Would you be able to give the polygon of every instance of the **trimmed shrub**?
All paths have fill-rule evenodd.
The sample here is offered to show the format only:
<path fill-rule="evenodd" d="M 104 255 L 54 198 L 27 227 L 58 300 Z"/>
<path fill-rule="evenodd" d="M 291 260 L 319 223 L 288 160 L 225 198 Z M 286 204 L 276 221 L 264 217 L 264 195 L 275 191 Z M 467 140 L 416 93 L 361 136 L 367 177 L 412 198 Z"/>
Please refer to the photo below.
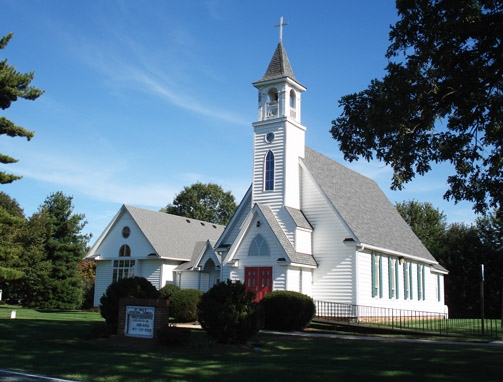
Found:
<path fill-rule="evenodd" d="M 315 312 L 315 305 L 311 297 L 305 295 L 297 292 L 287 291 L 274 291 L 264 296 L 260 303 L 264 310 L 265 316 L 264 328 L 270 330 L 293 331 L 298 331 L 302 330 L 307 326 L 314 316 Z"/>
<path fill-rule="evenodd" d="M 199 290 L 193 289 L 183 289 L 185 290 L 180 290 L 174 293 L 169 300 L 170 302 L 170 315 L 174 318 L 176 322 L 192 322 L 197 320 L 197 305 L 203 294 L 203 292 Z"/>
<path fill-rule="evenodd" d="M 146 279 L 142 277 L 134 277 L 130 278 L 126 278 L 110 284 L 105 293 L 100 300 L 100 311 L 107 324 L 116 329 L 119 309 L 119 300 L 122 298 L 136 298 L 155 299 L 159 297 L 159 293 L 155 287 Z"/>
<path fill-rule="evenodd" d="M 250 291 L 246 294 L 246 286 L 239 282 L 233 283 L 229 280 L 215 285 L 207 292 L 202 297 L 198 307 L 198 320 L 207 333 L 219 343 L 225 343 L 238 344 L 245 343 L 261 329 L 263 321 L 263 317 L 261 309 L 258 303 L 252 302 L 256 294 Z"/>
<path fill-rule="evenodd" d="M 182 289 L 173 284 L 167 284 L 159 290 L 160 298 L 163 299 L 167 299 L 169 300 L 173 294 L 181 290 Z"/>
<path fill-rule="evenodd" d="M 188 328 L 183 328 L 170 325 L 165 325 L 158 330 L 156 336 L 158 342 L 163 345 L 168 346 L 177 346 L 186 345 L 189 343 L 191 335 L 191 330 Z"/>

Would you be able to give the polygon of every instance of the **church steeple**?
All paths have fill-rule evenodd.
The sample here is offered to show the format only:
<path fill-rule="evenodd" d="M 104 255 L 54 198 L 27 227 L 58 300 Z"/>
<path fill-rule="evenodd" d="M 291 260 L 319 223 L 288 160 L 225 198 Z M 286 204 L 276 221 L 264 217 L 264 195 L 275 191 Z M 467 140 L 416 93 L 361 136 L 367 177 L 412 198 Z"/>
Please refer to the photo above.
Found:
<path fill-rule="evenodd" d="M 281 40 L 283 20 L 281 18 L 280 29 L 280 40 L 278 44 L 264 76 L 252 85 L 258 89 L 258 121 L 253 123 L 254 131 L 254 170 L 252 194 L 252 203 L 260 203 L 268 205 L 276 215 L 280 222 L 287 218 L 281 215 L 286 214 L 285 206 L 300 209 L 299 159 L 304 157 L 305 141 L 305 128 L 301 123 L 301 93 L 307 89 L 296 80 L 285 49 Z"/>

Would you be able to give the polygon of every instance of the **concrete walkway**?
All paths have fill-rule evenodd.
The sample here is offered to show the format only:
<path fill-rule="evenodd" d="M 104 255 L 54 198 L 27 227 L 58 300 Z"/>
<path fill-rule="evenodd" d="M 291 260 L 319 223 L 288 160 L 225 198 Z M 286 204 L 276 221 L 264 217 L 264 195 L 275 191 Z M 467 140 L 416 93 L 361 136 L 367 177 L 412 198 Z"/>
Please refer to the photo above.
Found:
<path fill-rule="evenodd" d="M 503 340 L 500 340 L 487 343 L 466 342 L 458 341 L 435 340 L 423 339 L 398 338 L 386 337 L 359 336 L 353 335 L 332 334 L 308 332 L 285 332 L 265 330 L 261 330 L 260 333 L 265 333 L 281 335 L 305 337 L 309 337 L 328 338 L 350 340 L 371 341 L 392 342 L 415 343 L 438 344 L 446 344 L 472 346 L 492 346 L 503 347 Z"/>
<path fill-rule="evenodd" d="M 0 369 L 0 381 L 3 382 L 76 382 L 76 381 L 64 379 L 47 377 L 48 376 L 37 375 Z"/>
<path fill-rule="evenodd" d="M 333 334 L 310 332 L 285 332 L 265 330 L 261 330 L 260 333 L 265 333 L 281 335 L 305 337 L 310 337 L 329 338 L 349 340 L 373 341 L 390 342 L 418 343 L 437 344 L 447 344 L 471 346 L 498 346 L 503 347 L 503 340 L 494 341 L 487 343 L 479 342 L 481 343 L 472 342 L 454 341 L 440 340 L 418 339 L 403 338 L 383 337 L 361 336 L 355 335 Z M 201 329 L 201 325 L 194 323 L 177 323 L 175 326 L 194 329 Z"/>

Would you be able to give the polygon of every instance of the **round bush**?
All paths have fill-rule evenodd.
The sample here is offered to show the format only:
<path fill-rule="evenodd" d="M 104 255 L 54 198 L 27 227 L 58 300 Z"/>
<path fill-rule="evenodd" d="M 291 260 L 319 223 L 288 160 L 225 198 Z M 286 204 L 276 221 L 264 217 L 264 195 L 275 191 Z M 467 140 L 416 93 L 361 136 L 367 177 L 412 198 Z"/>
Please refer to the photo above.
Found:
<path fill-rule="evenodd" d="M 302 330 L 307 326 L 314 316 L 315 312 L 315 305 L 311 297 L 305 295 L 297 292 L 287 291 L 275 291 L 264 296 L 260 303 L 264 310 L 265 316 L 264 329 L 287 331 Z"/>
<path fill-rule="evenodd" d="M 172 295 L 176 292 L 180 291 L 181 289 L 177 286 L 173 284 L 167 284 L 159 290 L 160 298 L 165 299 L 170 299 Z"/>
<path fill-rule="evenodd" d="M 170 304 L 169 308 L 170 316 L 174 317 L 176 322 L 191 322 L 197 320 L 197 305 L 203 294 L 203 292 L 199 290 L 193 289 L 184 289 L 176 292 L 171 296 L 170 300 Z"/>
<path fill-rule="evenodd" d="M 251 292 L 246 293 L 246 289 L 245 285 L 239 282 L 233 283 L 229 280 L 215 285 L 207 292 L 202 297 L 198 307 L 198 320 L 207 333 L 219 343 L 245 343 L 262 328 L 263 317 L 260 305 L 252 301 L 255 297 L 255 293 Z"/>
<path fill-rule="evenodd" d="M 155 299 L 159 297 L 159 293 L 155 287 L 146 279 L 142 277 L 134 277 L 130 278 L 126 278 L 110 284 L 105 293 L 100 300 L 100 311 L 107 324 L 115 328 L 117 327 L 117 322 L 119 310 L 119 300 L 122 298 L 136 298 Z"/>

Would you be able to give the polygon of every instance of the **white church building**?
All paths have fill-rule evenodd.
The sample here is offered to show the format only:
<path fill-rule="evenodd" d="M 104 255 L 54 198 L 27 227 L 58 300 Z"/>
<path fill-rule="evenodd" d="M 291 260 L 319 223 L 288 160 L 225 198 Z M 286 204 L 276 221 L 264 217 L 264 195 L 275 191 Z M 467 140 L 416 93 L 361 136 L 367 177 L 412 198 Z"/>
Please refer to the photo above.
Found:
<path fill-rule="evenodd" d="M 184 288 L 195 288 L 205 291 L 218 281 L 239 280 L 257 293 L 259 298 L 273 290 L 297 291 L 310 296 L 315 300 L 373 307 L 390 308 L 447 314 L 444 296 L 444 278 L 447 272 L 423 245 L 374 181 L 345 167 L 305 145 L 306 126 L 301 124 L 302 94 L 306 89 L 295 77 L 283 45 L 280 41 L 264 76 L 252 84 L 258 90 L 258 120 L 253 123 L 253 176 L 252 183 L 227 227 L 124 205 L 90 250 L 85 259 L 94 259 L 97 264 L 95 306 L 111 281 L 134 275 L 147 277 L 158 289 L 170 282 Z"/>

